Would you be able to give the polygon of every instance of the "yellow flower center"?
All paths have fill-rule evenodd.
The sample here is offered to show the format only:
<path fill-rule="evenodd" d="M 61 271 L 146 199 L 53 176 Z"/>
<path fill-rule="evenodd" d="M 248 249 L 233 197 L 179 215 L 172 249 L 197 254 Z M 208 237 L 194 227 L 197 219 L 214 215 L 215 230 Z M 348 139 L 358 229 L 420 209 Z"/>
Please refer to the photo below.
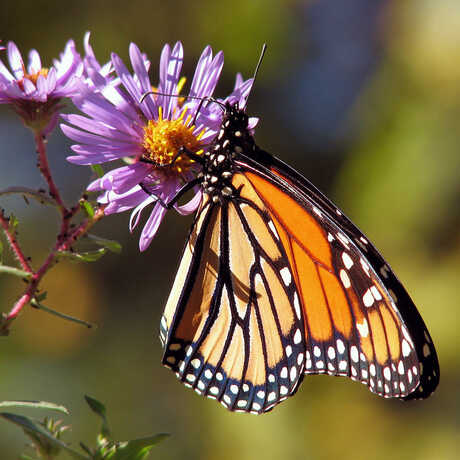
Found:
<path fill-rule="evenodd" d="M 202 145 L 200 140 L 204 134 L 204 130 L 197 135 L 193 134 L 195 127 L 194 125 L 189 125 L 191 118 L 190 114 L 184 121 L 185 111 L 183 111 L 180 117 L 175 120 L 162 119 L 162 109 L 160 106 L 158 121 L 150 120 L 144 128 L 144 134 L 143 143 L 144 151 L 143 158 L 149 162 L 153 163 L 159 166 L 167 166 L 176 172 L 181 173 L 189 169 L 194 162 L 185 154 L 179 154 L 181 147 L 197 155 L 203 155 Z"/>
<path fill-rule="evenodd" d="M 36 86 L 38 78 L 41 75 L 46 77 L 48 75 L 49 69 L 45 68 L 40 69 L 39 71 L 33 74 L 27 74 L 25 69 L 23 66 L 24 74 L 24 78 L 26 78 L 29 80 Z M 24 86 L 23 79 L 22 79 L 17 82 L 22 91 L 23 89 L 24 91 Z"/>

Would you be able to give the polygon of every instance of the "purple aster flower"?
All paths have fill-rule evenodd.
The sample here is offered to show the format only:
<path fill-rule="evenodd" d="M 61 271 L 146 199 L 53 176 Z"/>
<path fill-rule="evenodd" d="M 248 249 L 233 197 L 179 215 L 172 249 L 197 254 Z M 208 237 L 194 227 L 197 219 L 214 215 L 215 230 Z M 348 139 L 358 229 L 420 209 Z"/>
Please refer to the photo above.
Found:
<path fill-rule="evenodd" d="M 7 54 L 11 72 L 7 68 L 0 59 L 0 103 L 10 104 L 21 117 L 26 125 L 37 131 L 41 131 L 45 135 L 53 129 L 56 123 L 59 110 L 63 107 L 59 104 L 62 98 L 74 95 L 77 88 L 77 83 L 83 72 L 83 63 L 75 48 L 75 43 L 70 39 L 61 55 L 59 60 L 54 60 L 52 68 L 43 68 L 38 51 L 30 50 L 27 68 L 18 49 L 14 42 L 9 42 L 7 46 Z"/>
<path fill-rule="evenodd" d="M 70 162 L 81 165 L 92 165 L 124 159 L 125 164 L 110 171 L 89 185 L 88 191 L 103 191 L 97 200 L 105 206 L 105 214 L 116 213 L 131 210 L 130 231 L 139 223 L 143 209 L 152 208 L 141 233 L 139 246 L 142 251 L 148 247 L 157 231 L 166 211 L 164 204 L 171 201 L 183 185 L 194 179 L 198 170 L 197 163 L 186 155 L 178 155 L 182 146 L 197 155 L 202 155 L 219 131 L 223 113 L 221 107 L 216 103 L 200 104 L 201 100 L 177 97 L 186 79 L 180 78 L 183 59 L 183 47 L 179 41 L 172 49 L 167 44 L 163 49 L 160 61 L 158 86 L 152 87 L 148 74 L 149 62 L 134 43 L 130 45 L 129 52 L 134 74 L 130 73 L 122 61 L 116 54 L 112 54 L 112 63 L 121 84 L 100 85 L 101 81 L 93 86 L 81 83 L 78 95 L 73 97 L 73 102 L 86 116 L 73 114 L 62 116 L 68 124 L 61 125 L 63 132 L 78 144 L 71 146 L 75 154 L 67 158 Z M 203 52 L 197 64 L 189 95 L 198 98 L 210 97 L 214 91 L 223 66 L 223 53 L 219 52 L 214 57 L 209 45 Z M 244 81 L 238 76 L 236 88 L 228 99 L 244 102 L 253 80 Z M 174 204 L 175 209 L 182 214 L 188 214 L 196 210 L 201 200 L 201 192 L 198 186 L 190 203 L 181 206 Z M 155 91 L 140 102 L 144 93 Z"/>

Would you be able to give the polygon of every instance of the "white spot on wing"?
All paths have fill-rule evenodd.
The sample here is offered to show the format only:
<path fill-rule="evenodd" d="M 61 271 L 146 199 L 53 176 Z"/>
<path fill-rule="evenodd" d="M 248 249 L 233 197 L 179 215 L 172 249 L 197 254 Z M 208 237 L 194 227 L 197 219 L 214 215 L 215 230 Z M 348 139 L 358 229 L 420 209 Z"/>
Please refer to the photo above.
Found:
<path fill-rule="evenodd" d="M 378 301 L 382 299 L 382 297 L 379 291 L 375 285 L 372 285 L 370 289 L 372 293 L 374 298 Z"/>
<path fill-rule="evenodd" d="M 329 347 L 328 350 L 328 355 L 329 359 L 333 360 L 335 358 L 336 354 L 334 347 Z"/>
<path fill-rule="evenodd" d="M 348 253 L 344 252 L 342 254 L 342 260 L 346 269 L 348 270 L 354 265 L 353 261 L 349 255 Z"/>
<path fill-rule="evenodd" d="M 268 225 L 270 229 L 277 239 L 279 240 L 279 237 L 274 224 L 273 221 L 269 220 L 268 223 Z"/>
<path fill-rule="evenodd" d="M 360 335 L 363 337 L 367 337 L 369 333 L 368 323 L 366 319 L 364 317 L 362 323 L 356 323 L 356 326 Z"/>
<path fill-rule="evenodd" d="M 383 371 L 384 378 L 387 380 L 391 380 L 391 372 L 389 367 L 385 367 Z"/>
<path fill-rule="evenodd" d="M 294 335 L 293 340 L 295 344 L 297 344 L 301 343 L 302 338 L 301 334 L 300 329 L 297 329 L 296 333 Z"/>
<path fill-rule="evenodd" d="M 366 261 L 361 257 L 360 259 L 360 263 L 362 268 L 368 277 L 371 277 L 370 272 L 370 268 Z"/>
<path fill-rule="evenodd" d="M 301 313 L 299 299 L 296 291 L 295 293 L 294 291 L 293 302 L 296 314 L 298 319 L 301 319 Z"/>
<path fill-rule="evenodd" d="M 350 278 L 344 269 L 341 269 L 339 273 L 343 286 L 347 289 L 351 286 Z"/>
<path fill-rule="evenodd" d="M 322 217 L 322 214 L 320 210 L 315 206 L 313 206 L 313 212 L 316 214 L 320 217 Z"/>
<path fill-rule="evenodd" d="M 339 354 L 343 354 L 345 350 L 345 346 L 342 340 L 340 339 L 339 338 L 336 342 L 337 346 L 337 351 L 338 349 Z"/>
<path fill-rule="evenodd" d="M 374 303 L 374 298 L 370 290 L 371 289 L 367 289 L 362 298 L 363 298 L 363 302 L 366 307 L 371 307 Z"/>
<path fill-rule="evenodd" d="M 207 369 L 204 374 L 204 375 L 207 379 L 211 379 L 213 375 L 211 370 L 209 369 Z"/>
<path fill-rule="evenodd" d="M 336 235 L 337 237 L 344 246 L 348 249 L 349 249 L 349 244 L 348 240 L 345 235 L 344 235 L 340 232 L 339 231 Z"/>
<path fill-rule="evenodd" d="M 359 360 L 359 356 L 357 347 L 354 345 L 353 345 L 350 350 L 350 354 L 351 358 L 354 362 L 358 362 Z"/>
<path fill-rule="evenodd" d="M 285 267 L 280 270 L 280 272 L 281 276 L 285 285 L 288 286 L 291 284 L 292 278 L 291 274 L 288 267 Z"/>
<path fill-rule="evenodd" d="M 404 339 L 402 341 L 402 352 L 404 357 L 405 357 L 409 356 L 411 352 L 411 348 L 408 342 Z"/>

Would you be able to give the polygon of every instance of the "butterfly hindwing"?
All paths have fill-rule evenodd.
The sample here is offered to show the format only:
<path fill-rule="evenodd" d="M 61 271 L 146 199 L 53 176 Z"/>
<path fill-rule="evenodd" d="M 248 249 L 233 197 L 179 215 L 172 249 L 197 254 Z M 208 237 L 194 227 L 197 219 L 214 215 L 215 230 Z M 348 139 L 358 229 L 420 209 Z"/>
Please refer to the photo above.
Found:
<path fill-rule="evenodd" d="M 289 263 L 281 243 L 271 228 L 266 210 L 251 189 L 250 183 L 236 174 L 233 182 L 242 190 L 239 198 L 222 205 L 207 203 L 201 209 L 187 245 L 162 321 L 165 352 L 163 362 L 177 373 L 180 379 L 199 393 L 218 400 L 229 409 L 259 413 L 269 410 L 296 390 L 302 378 L 305 364 L 303 320 L 298 301 L 293 275 L 290 271 Z"/>

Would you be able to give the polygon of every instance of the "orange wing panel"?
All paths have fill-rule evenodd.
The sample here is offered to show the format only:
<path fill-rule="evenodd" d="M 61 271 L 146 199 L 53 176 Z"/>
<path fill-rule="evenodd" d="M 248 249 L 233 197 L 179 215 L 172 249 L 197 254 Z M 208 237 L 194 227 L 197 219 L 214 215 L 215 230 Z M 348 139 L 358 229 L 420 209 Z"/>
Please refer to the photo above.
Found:
<path fill-rule="evenodd" d="M 262 324 L 264 325 L 264 331 L 267 354 L 267 363 L 269 367 L 274 367 L 282 358 L 284 354 L 280 337 L 275 319 L 273 315 L 271 307 L 266 290 L 260 275 L 256 275 L 255 280 L 255 287 Z"/>
<path fill-rule="evenodd" d="M 227 290 L 224 288 L 221 299 L 221 303 L 219 309 L 219 313 L 215 321 L 200 348 L 200 353 L 204 356 L 208 356 L 208 361 L 211 365 L 216 366 L 221 358 L 224 348 L 231 322 L 231 312 Z"/>
<path fill-rule="evenodd" d="M 401 351 L 399 331 L 393 315 L 389 310 L 387 306 L 383 302 L 379 304 L 380 308 L 380 312 L 382 317 L 385 328 L 390 353 L 392 360 L 397 361 L 400 357 Z"/>
<path fill-rule="evenodd" d="M 245 378 L 250 381 L 255 385 L 263 385 L 266 380 L 266 372 L 262 340 L 256 315 L 255 310 L 252 308 L 250 319 L 250 346 L 248 366 Z"/>
<path fill-rule="evenodd" d="M 293 242 L 293 253 L 299 281 L 299 289 L 303 301 L 305 312 L 305 322 L 308 324 L 311 336 L 316 340 L 321 341 L 331 340 L 332 334 L 332 328 L 329 310 L 327 305 L 317 267 L 305 251 L 295 242 Z"/>
<path fill-rule="evenodd" d="M 319 267 L 319 271 L 324 289 L 326 294 L 332 317 L 336 329 L 346 338 L 350 338 L 352 331 L 352 319 L 349 305 L 341 284 L 335 276 L 321 267 Z"/>
<path fill-rule="evenodd" d="M 206 318 L 207 318 L 210 302 L 216 286 L 219 267 L 219 259 L 217 255 L 220 250 L 220 220 L 221 212 L 219 208 L 212 216 L 209 225 L 215 230 L 206 234 L 205 246 L 209 248 L 204 254 L 202 262 L 203 269 L 199 271 L 199 278 L 195 283 L 186 307 L 184 311 L 184 316 L 178 327 L 177 336 L 191 341 L 200 336 Z"/>
<path fill-rule="evenodd" d="M 372 334 L 377 362 L 381 365 L 384 365 L 386 362 L 388 357 L 387 344 L 386 339 L 385 332 L 380 316 L 379 311 L 374 309 L 369 312 L 369 321 Z"/>
<path fill-rule="evenodd" d="M 314 218 L 285 193 L 258 175 L 249 172 L 245 174 L 249 179 L 268 206 L 271 212 L 276 216 L 291 235 L 298 235 L 299 243 L 314 258 L 328 268 L 332 269 L 331 254 L 327 236 Z M 298 232 L 299 228 L 303 229 L 301 233 Z"/>

